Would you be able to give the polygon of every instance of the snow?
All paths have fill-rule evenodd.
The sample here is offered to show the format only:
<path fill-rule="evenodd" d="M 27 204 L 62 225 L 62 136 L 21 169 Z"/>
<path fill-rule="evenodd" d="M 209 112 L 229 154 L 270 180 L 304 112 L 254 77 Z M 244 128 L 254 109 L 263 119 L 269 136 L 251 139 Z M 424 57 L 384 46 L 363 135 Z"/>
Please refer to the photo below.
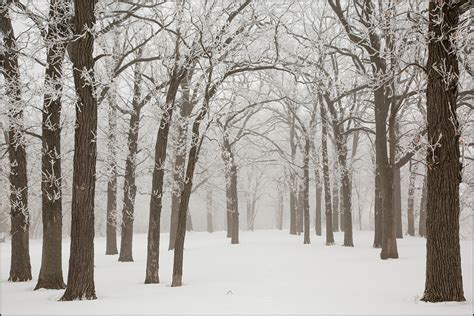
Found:
<path fill-rule="evenodd" d="M 51 290 L 33 291 L 40 267 L 41 253 L 41 240 L 31 240 L 30 247 L 34 281 L 21 283 L 7 283 L 10 261 L 10 243 L 1 243 L 2 315 L 13 314 L 143 314 L 216 314 L 260 313 L 301 314 L 341 313 L 454 314 L 473 314 L 472 283 L 472 241 L 461 241 L 464 288 L 467 303 L 426 303 L 418 301 L 424 289 L 425 239 L 416 237 L 406 237 L 398 241 L 400 259 L 383 261 L 379 259 L 379 250 L 371 248 L 374 233 L 356 231 L 354 237 L 355 247 L 324 246 L 324 237 L 311 236 L 313 244 L 303 245 L 302 236 L 291 236 L 285 231 L 241 232 L 241 245 L 231 245 L 224 232 L 212 233 L 195 232 L 187 234 L 184 264 L 183 287 L 170 288 L 172 269 L 173 253 L 167 250 L 168 234 L 162 234 L 160 261 L 160 284 L 145 285 L 146 235 L 134 235 L 134 263 L 119 263 L 116 256 L 105 256 L 105 238 L 95 238 L 95 282 L 98 299 L 93 301 L 57 302 L 63 291 Z M 63 259 L 64 276 L 66 281 L 69 252 L 69 240 L 65 239 L 63 243 L 64 254 Z M 344 233 L 335 233 L 336 242 L 340 244 Z"/>

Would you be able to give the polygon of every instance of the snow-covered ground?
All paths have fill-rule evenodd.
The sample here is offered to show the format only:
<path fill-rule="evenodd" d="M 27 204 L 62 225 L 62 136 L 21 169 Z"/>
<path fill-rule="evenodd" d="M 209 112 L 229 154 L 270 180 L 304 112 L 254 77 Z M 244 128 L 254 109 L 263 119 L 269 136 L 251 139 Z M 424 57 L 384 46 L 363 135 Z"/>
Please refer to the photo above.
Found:
<path fill-rule="evenodd" d="M 171 288 L 172 252 L 167 251 L 168 234 L 163 234 L 161 241 L 160 274 L 161 284 L 145 285 L 146 235 L 134 235 L 134 263 L 119 263 L 116 256 L 105 256 L 105 238 L 95 239 L 96 257 L 95 282 L 98 301 L 57 302 L 63 291 L 47 290 L 33 291 L 40 267 L 41 251 L 41 240 L 31 240 L 31 255 L 34 280 L 26 283 L 7 283 L 10 260 L 10 243 L 1 243 L 2 314 L 83 314 L 87 313 L 128 314 L 152 313 L 157 314 L 211 314 L 266 313 L 301 314 L 339 313 L 444 314 L 473 314 L 472 283 L 472 242 L 462 241 L 462 264 L 466 302 L 433 304 L 418 301 L 424 289 L 425 239 L 408 236 L 398 241 L 400 259 L 384 261 L 379 259 L 379 250 L 372 247 L 373 232 L 354 232 L 355 247 L 325 246 L 323 237 L 312 236 L 312 245 L 303 245 L 301 236 L 291 236 L 285 231 L 241 232 L 241 245 L 231 245 L 222 232 L 212 233 L 188 233 L 186 239 L 183 286 L 178 288 Z M 64 275 L 66 279 L 69 253 L 69 239 L 63 242 L 64 256 Z M 343 237 L 342 233 L 335 233 L 336 241 L 340 244 Z"/>

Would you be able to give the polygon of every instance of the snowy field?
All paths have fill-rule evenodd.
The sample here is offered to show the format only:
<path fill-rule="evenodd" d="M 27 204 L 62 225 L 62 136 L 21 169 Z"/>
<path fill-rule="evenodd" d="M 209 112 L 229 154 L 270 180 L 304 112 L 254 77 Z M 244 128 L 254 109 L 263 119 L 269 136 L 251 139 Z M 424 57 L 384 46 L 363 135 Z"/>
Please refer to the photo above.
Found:
<path fill-rule="evenodd" d="M 241 245 L 230 245 L 223 232 L 212 233 L 188 233 L 186 239 L 183 286 L 178 288 L 171 288 L 172 252 L 167 251 L 168 235 L 163 233 L 161 241 L 160 274 L 161 284 L 144 285 L 146 253 L 146 235 L 134 235 L 134 263 L 119 263 L 116 256 L 105 256 L 105 238 L 96 238 L 95 281 L 98 301 L 57 302 L 63 291 L 45 290 L 33 291 L 40 267 L 41 251 L 41 240 L 32 240 L 30 245 L 34 280 L 26 283 L 7 283 L 10 260 L 10 243 L 1 243 L 2 285 L 2 314 L 138 314 L 142 313 L 165 314 L 227 314 L 250 313 L 293 314 L 348 313 L 433 314 L 473 314 L 472 283 L 472 242 L 462 241 L 462 265 L 466 303 L 425 303 L 418 301 L 424 289 L 425 239 L 408 236 L 398 241 L 400 259 L 385 261 L 379 260 L 379 250 L 372 247 L 373 232 L 354 232 L 355 249 L 338 246 L 324 247 L 324 238 L 312 235 L 312 245 L 303 245 L 301 236 L 291 236 L 285 231 L 258 231 L 254 232 L 241 232 Z M 69 239 L 63 242 L 64 256 L 64 275 L 66 280 L 69 251 Z M 343 238 L 342 233 L 335 233 L 336 240 L 339 245 Z"/>

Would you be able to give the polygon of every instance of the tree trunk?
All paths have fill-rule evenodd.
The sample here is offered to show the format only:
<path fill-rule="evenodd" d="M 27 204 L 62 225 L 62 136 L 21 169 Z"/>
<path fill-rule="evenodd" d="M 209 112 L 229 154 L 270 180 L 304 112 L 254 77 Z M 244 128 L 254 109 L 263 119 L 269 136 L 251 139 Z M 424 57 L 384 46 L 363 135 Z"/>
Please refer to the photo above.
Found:
<path fill-rule="evenodd" d="M 310 244 L 310 226 L 309 203 L 309 167 L 310 145 L 310 140 L 309 135 L 306 135 L 305 143 L 305 147 L 303 166 L 304 173 L 303 192 L 303 203 L 304 229 L 304 244 Z"/>
<path fill-rule="evenodd" d="M 187 212 L 186 223 L 186 231 L 191 231 L 195 230 L 193 228 L 192 218 L 189 210 L 189 208 Z"/>
<path fill-rule="evenodd" d="M 277 226 L 279 230 L 283 230 L 283 212 L 284 208 L 283 201 L 283 190 L 279 190 L 278 195 L 278 215 Z"/>
<path fill-rule="evenodd" d="M 118 174 L 117 169 L 117 152 L 116 148 L 117 144 L 116 136 L 117 132 L 117 85 L 113 81 L 112 86 L 107 94 L 109 104 L 108 113 L 109 124 L 108 135 L 108 140 L 107 173 L 108 179 L 107 188 L 106 239 L 106 255 L 113 255 L 118 254 L 117 241 L 117 235 L 116 228 L 118 224 L 117 211 Z M 118 65 L 119 47 L 119 38 L 118 29 L 113 30 L 113 42 L 114 40 L 113 53 L 115 59 L 112 67 L 116 67 Z"/>
<path fill-rule="evenodd" d="M 239 244 L 239 212 L 238 201 L 237 178 L 237 166 L 232 163 L 230 172 L 231 182 L 231 193 L 233 209 L 232 210 L 232 229 L 231 244 Z"/>
<path fill-rule="evenodd" d="M 207 192 L 207 200 L 206 198 L 207 206 L 207 232 L 211 233 L 214 231 L 213 228 L 213 199 L 212 192 L 213 191 L 209 190 Z"/>
<path fill-rule="evenodd" d="M 61 155 L 61 125 L 60 121 L 61 111 L 61 105 L 63 60 L 65 54 L 68 23 L 65 1 L 51 0 L 49 17 L 52 22 L 49 26 L 46 40 L 53 43 L 47 50 L 47 64 L 45 76 L 45 86 L 53 89 L 55 97 L 50 93 L 46 92 L 44 97 L 42 121 L 42 207 L 43 237 L 42 258 L 40 272 L 35 290 L 40 288 L 53 289 L 65 289 L 62 270 L 62 222 Z"/>
<path fill-rule="evenodd" d="M 426 95 L 427 99 L 427 124 L 429 147 L 427 158 L 427 217 L 426 222 L 427 236 L 426 279 L 424 295 L 421 300 L 429 302 L 460 301 L 465 301 L 463 290 L 459 236 L 459 216 L 460 212 L 459 189 L 459 184 L 462 180 L 462 165 L 460 161 L 459 141 L 461 133 L 456 113 L 458 92 L 459 69 L 455 43 L 461 10 L 457 1 L 440 1 L 429 3 L 429 33 L 433 35 L 428 45 L 428 60 L 427 64 L 428 78 Z M 439 73 L 443 66 L 447 73 Z"/>
<path fill-rule="evenodd" d="M 426 230 L 426 220 L 427 214 L 426 216 L 427 198 L 427 177 L 425 176 L 423 181 L 423 185 L 422 190 L 420 202 L 419 221 L 419 236 L 423 237 L 427 237 Z"/>
<path fill-rule="evenodd" d="M 293 166 L 290 166 L 290 177 L 289 181 L 290 197 L 290 234 L 295 235 L 297 234 L 297 205 L 296 180 L 296 176 L 293 170 Z M 295 119 L 294 115 L 291 115 L 291 119 L 289 120 L 290 130 L 290 140 L 291 160 L 292 165 L 295 160 L 296 151 L 295 134 Z"/>
<path fill-rule="evenodd" d="M 188 119 L 191 114 L 194 105 L 191 103 L 190 82 L 193 75 L 192 69 L 183 80 L 181 84 L 182 95 L 180 107 L 180 114 L 177 120 L 177 138 L 175 146 L 175 157 L 173 173 L 173 183 L 170 226 L 170 236 L 168 249 L 173 250 L 176 237 L 176 232 L 180 200 L 180 196 L 183 184 L 185 174 L 188 130 Z M 188 214 L 187 229 L 193 226 L 192 225 L 191 218 Z"/>
<path fill-rule="evenodd" d="M 396 233 L 396 238 L 403 238 L 402 212 L 401 201 L 401 179 L 400 168 L 394 167 L 394 177 L 393 204 L 395 217 Z"/>
<path fill-rule="evenodd" d="M 414 204 L 415 194 L 416 172 L 416 168 L 417 164 L 413 164 L 411 159 L 409 167 L 410 172 L 408 192 L 407 214 L 408 220 L 408 227 L 407 234 L 410 236 L 415 236 L 415 227 Z"/>
<path fill-rule="evenodd" d="M 0 29 L 3 34 L 2 38 L 4 50 L 3 71 L 5 82 L 5 92 L 8 108 L 9 127 L 8 128 L 7 139 L 10 168 L 9 178 L 10 182 L 11 228 L 11 263 L 9 281 L 16 282 L 32 280 L 29 250 L 29 221 L 28 198 L 27 165 L 24 134 L 23 133 L 23 107 L 21 97 L 20 78 L 18 60 L 18 54 L 16 46 L 16 40 L 9 14 L 9 4 L 0 4 Z"/>
<path fill-rule="evenodd" d="M 325 198 L 326 236 L 326 245 L 334 245 L 333 227 L 332 220 L 333 217 L 331 203 L 331 189 L 329 173 L 329 166 L 328 153 L 327 146 L 328 126 L 326 110 L 320 97 L 320 102 L 322 125 L 322 149 L 323 175 Z"/>
<path fill-rule="evenodd" d="M 376 162 L 381 194 L 381 204 L 377 206 L 383 209 L 382 220 L 382 250 L 380 255 L 381 259 L 398 258 L 398 254 L 395 231 L 395 224 L 393 210 L 393 169 L 389 161 L 387 150 L 387 141 L 386 124 L 388 112 L 387 107 L 387 102 L 385 94 L 385 85 L 374 90 L 375 111 L 376 131 L 375 143 L 376 147 Z"/>
<path fill-rule="evenodd" d="M 322 234 L 322 203 L 322 187 L 321 180 L 319 172 L 316 166 L 315 170 L 316 188 L 316 198 L 315 219 L 315 231 L 317 236 L 321 236 Z"/>
<path fill-rule="evenodd" d="M 298 195 L 297 208 L 297 234 L 299 235 L 303 232 L 304 228 L 303 229 L 304 221 L 304 187 L 302 186 L 298 186 L 298 190 L 297 197 Z"/>
<path fill-rule="evenodd" d="M 145 284 L 159 283 L 159 274 L 158 276 L 159 265 L 160 224 L 163 192 L 164 168 L 165 164 L 169 130 L 171 120 L 175 104 L 175 99 L 182 77 L 178 72 L 178 65 L 174 65 L 173 71 L 168 89 L 164 106 L 165 110 L 161 117 L 160 124 L 158 129 L 155 147 L 155 162 L 153 170 L 151 195 L 150 202 L 150 208 L 149 223 L 147 243 L 147 259 Z"/>
<path fill-rule="evenodd" d="M 374 201 L 374 239 L 373 248 L 382 248 L 382 241 L 383 227 L 382 223 L 383 215 L 382 200 L 382 196 L 380 180 L 380 175 L 377 167 L 375 167 L 375 183 L 374 190 L 375 188 Z"/>
<path fill-rule="evenodd" d="M 123 262 L 133 262 L 133 250 L 132 252 L 133 239 L 134 207 L 137 187 L 136 186 L 136 157 L 138 153 L 138 148 L 139 128 L 141 107 L 138 103 L 141 98 L 141 86 L 142 80 L 140 67 L 137 64 L 134 71 L 134 90 L 132 103 L 133 107 L 130 117 L 128 132 L 128 138 L 127 142 L 128 146 L 128 151 L 126 161 L 124 181 L 124 186 L 121 233 L 121 240 L 120 253 L 118 261 Z"/>
<path fill-rule="evenodd" d="M 71 242 L 67 285 L 66 290 L 61 300 L 68 301 L 80 299 L 96 299 L 94 280 L 94 206 L 96 171 L 97 145 L 96 141 L 97 127 L 97 102 L 94 96 L 93 83 L 86 78 L 90 77 L 94 81 L 94 60 L 93 56 L 94 36 L 88 31 L 95 28 L 95 0 L 74 0 L 74 28 L 76 40 L 71 43 L 71 59 L 73 63 L 75 88 L 77 96 L 74 151 L 73 185 L 71 218 Z M 88 75 L 84 77 L 86 71 Z"/>
<path fill-rule="evenodd" d="M 333 192 L 332 199 L 333 197 L 332 212 L 332 217 L 333 215 L 332 221 L 333 229 L 334 233 L 339 231 L 339 200 L 340 202 L 339 195 L 339 175 L 338 168 L 337 159 L 336 159 L 334 171 Z"/>

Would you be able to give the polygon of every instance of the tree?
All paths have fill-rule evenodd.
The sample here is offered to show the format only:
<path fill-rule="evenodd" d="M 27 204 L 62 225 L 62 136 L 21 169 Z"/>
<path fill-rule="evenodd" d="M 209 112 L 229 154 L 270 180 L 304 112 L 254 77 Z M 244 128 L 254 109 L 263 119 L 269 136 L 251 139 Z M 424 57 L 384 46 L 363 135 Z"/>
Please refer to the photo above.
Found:
<path fill-rule="evenodd" d="M 61 98 L 63 74 L 63 62 L 70 33 L 69 24 L 70 15 L 68 1 L 51 0 L 50 5 L 48 32 L 45 39 L 47 47 L 45 82 L 45 91 L 42 120 L 42 202 L 43 238 L 43 248 L 41 268 L 36 289 L 44 288 L 51 289 L 61 289 L 65 288 L 62 271 L 62 195 L 61 148 L 61 112 L 62 102 Z"/>
<path fill-rule="evenodd" d="M 8 131 L 5 135 L 8 151 L 10 166 L 9 178 L 10 182 L 10 205 L 12 246 L 10 274 L 8 280 L 14 282 L 19 282 L 32 280 L 29 250 L 29 224 L 28 191 L 27 166 L 23 120 L 23 114 L 24 104 L 21 96 L 20 77 L 18 59 L 18 53 L 15 35 L 9 13 L 10 3 L 2 2 L 0 5 L 0 29 L 2 33 L 2 37 L 4 50 L 1 54 L 0 63 L 2 67 L 1 71 L 5 79 L 5 93 L 7 100 L 8 110 Z"/>
<path fill-rule="evenodd" d="M 424 295 L 421 300 L 429 302 L 452 301 L 465 301 L 463 290 L 459 236 L 459 215 L 460 211 L 459 192 L 459 184 L 461 180 L 461 169 L 459 143 L 461 134 L 457 117 L 457 109 L 459 70 L 459 65 L 456 46 L 460 15 L 469 5 L 468 1 L 430 1 L 429 6 L 429 34 L 427 70 L 428 74 L 426 95 L 427 99 L 427 125 L 429 146 L 427 156 L 427 217 L 426 222 L 427 236 L 426 279 Z"/>
<path fill-rule="evenodd" d="M 96 299 L 94 279 L 94 207 L 97 146 L 96 142 L 97 124 L 97 102 L 94 92 L 94 60 L 93 56 L 94 42 L 94 35 L 92 31 L 96 22 L 95 11 L 96 0 L 74 0 L 74 36 L 69 53 L 73 64 L 73 70 L 75 89 L 77 95 L 76 116 L 76 125 L 74 147 L 74 163 L 71 232 L 71 241 L 67 287 L 61 300 L 66 301 L 81 299 Z"/>

